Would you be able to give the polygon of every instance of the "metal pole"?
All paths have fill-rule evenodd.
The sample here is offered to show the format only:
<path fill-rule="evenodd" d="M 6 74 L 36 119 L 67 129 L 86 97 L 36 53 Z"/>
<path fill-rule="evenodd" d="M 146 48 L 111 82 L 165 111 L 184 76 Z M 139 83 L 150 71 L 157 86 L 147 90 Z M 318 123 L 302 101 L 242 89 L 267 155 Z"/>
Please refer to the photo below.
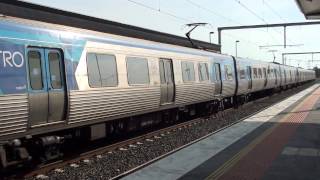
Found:
<path fill-rule="evenodd" d="M 241 41 L 237 40 L 235 42 L 235 56 L 238 57 L 237 49 L 238 43 Z"/>
<path fill-rule="evenodd" d="M 209 35 L 209 42 L 212 43 L 212 42 L 211 38 L 213 37 L 211 37 L 213 33 L 214 35 L 214 32 L 210 32 Z"/>
<path fill-rule="evenodd" d="M 221 29 L 218 28 L 218 43 L 221 47 Z"/>
<path fill-rule="evenodd" d="M 314 53 L 310 54 L 312 55 L 312 66 L 314 63 L 313 64 L 314 59 L 314 55 L 313 57 Z"/>
<path fill-rule="evenodd" d="M 286 48 L 286 26 L 284 26 L 284 48 Z"/>
<path fill-rule="evenodd" d="M 235 55 L 237 58 L 237 41 L 236 44 L 236 50 L 235 53 L 236 51 Z"/>

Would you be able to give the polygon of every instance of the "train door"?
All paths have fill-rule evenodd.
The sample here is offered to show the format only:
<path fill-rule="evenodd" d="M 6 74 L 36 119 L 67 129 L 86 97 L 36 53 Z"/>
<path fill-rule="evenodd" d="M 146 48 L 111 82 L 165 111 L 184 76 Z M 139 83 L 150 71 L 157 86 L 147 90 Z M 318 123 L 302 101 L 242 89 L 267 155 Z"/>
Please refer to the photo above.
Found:
<path fill-rule="evenodd" d="M 252 88 L 252 70 L 251 66 L 247 66 L 248 81 L 248 90 L 251 90 Z"/>
<path fill-rule="evenodd" d="M 263 68 L 263 74 L 265 79 L 264 80 L 264 87 L 266 87 L 268 82 L 268 80 L 266 68 Z M 269 67 L 268 68 L 269 70 Z"/>
<path fill-rule="evenodd" d="M 175 90 L 174 78 L 173 71 L 173 67 L 172 60 L 170 59 L 160 59 L 159 62 L 160 75 L 161 87 L 161 104 L 168 104 L 174 102 Z"/>
<path fill-rule="evenodd" d="M 284 84 L 285 86 L 287 82 L 287 78 L 286 71 L 284 68 L 283 73 L 284 80 Z"/>
<path fill-rule="evenodd" d="M 215 89 L 215 94 L 222 94 L 222 88 L 221 73 L 221 68 L 219 63 L 214 63 L 212 69 L 213 67 L 213 72 L 216 74 L 214 74 L 216 82 Z"/>
<path fill-rule="evenodd" d="M 275 81 L 275 85 L 279 84 L 278 83 L 278 76 L 277 69 L 273 69 Z"/>
<path fill-rule="evenodd" d="M 55 49 L 33 48 L 29 48 L 27 53 L 28 55 L 29 89 L 29 121 L 31 127 L 34 126 L 63 121 L 65 119 L 66 107 L 66 93 L 63 57 L 60 51 Z"/>
<path fill-rule="evenodd" d="M 279 85 L 282 86 L 284 84 L 283 79 L 282 69 L 280 65 L 279 67 L 278 65 L 277 72 L 279 79 Z"/>

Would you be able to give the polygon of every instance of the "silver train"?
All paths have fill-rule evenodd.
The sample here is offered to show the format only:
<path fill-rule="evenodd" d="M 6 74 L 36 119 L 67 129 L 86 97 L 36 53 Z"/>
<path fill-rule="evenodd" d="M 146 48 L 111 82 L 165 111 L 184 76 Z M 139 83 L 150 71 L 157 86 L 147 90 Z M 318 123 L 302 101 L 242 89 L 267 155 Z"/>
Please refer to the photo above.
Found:
<path fill-rule="evenodd" d="M 44 159 L 49 160 L 60 156 L 59 145 L 71 139 L 94 140 L 106 137 L 111 134 L 118 134 L 158 125 L 164 122 L 177 121 L 195 117 L 205 114 L 211 114 L 227 108 L 241 105 L 257 94 L 265 94 L 278 90 L 290 88 L 315 79 L 315 71 L 278 64 L 241 58 L 190 48 L 98 32 L 53 24 L 11 17 L 1 17 L 0 24 L 0 166 L 5 167 L 18 164 L 40 156 Z"/>

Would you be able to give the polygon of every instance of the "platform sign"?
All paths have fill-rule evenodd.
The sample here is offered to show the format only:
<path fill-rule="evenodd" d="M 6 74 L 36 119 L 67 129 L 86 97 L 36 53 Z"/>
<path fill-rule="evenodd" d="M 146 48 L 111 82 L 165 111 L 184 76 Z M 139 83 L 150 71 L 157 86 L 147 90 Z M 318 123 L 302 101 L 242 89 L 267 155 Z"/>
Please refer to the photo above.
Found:
<path fill-rule="evenodd" d="M 26 66 L 25 53 L 25 49 L 24 45 L 14 44 L 9 42 L 1 41 L 0 42 L 0 94 L 7 94 L 22 93 L 26 92 L 27 88 L 27 79 Z"/>

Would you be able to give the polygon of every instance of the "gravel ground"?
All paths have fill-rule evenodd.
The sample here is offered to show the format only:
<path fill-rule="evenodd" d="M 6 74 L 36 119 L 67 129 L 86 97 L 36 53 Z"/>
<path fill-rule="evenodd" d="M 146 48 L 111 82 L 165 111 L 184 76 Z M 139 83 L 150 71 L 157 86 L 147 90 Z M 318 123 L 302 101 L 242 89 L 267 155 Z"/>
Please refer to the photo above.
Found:
<path fill-rule="evenodd" d="M 72 164 L 63 168 L 53 171 L 46 175 L 40 175 L 31 179 L 43 179 L 62 180 L 66 179 L 70 180 L 77 179 L 85 179 L 89 180 L 104 179 L 108 179 L 120 174 L 160 156 L 177 148 L 206 135 L 249 115 L 254 113 L 297 92 L 306 88 L 306 86 L 304 86 L 287 91 L 256 102 L 247 104 L 237 109 L 231 109 L 224 112 L 220 113 L 215 117 L 211 117 L 191 126 L 167 133 L 162 134 L 154 138 L 142 141 L 138 144 L 131 145 L 131 147 L 123 147 L 123 150 L 119 150 L 94 157 L 76 164 Z"/>

